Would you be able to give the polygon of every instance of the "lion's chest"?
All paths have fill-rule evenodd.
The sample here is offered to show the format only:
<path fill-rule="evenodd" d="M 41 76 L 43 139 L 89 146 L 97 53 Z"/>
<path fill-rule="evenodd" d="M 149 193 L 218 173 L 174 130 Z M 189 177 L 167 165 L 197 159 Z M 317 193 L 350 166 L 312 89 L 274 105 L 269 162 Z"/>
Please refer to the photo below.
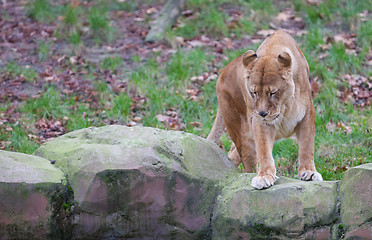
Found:
<path fill-rule="evenodd" d="M 284 139 L 282 138 L 287 138 L 291 137 L 294 134 L 295 130 L 296 125 L 297 127 L 298 122 L 296 121 L 292 121 L 283 119 L 282 121 L 277 124 L 275 124 L 276 130 L 275 140 Z"/>
<path fill-rule="evenodd" d="M 277 140 L 290 137 L 295 133 L 295 129 L 300 121 L 302 120 L 305 114 L 305 108 L 303 107 L 298 107 L 289 111 L 285 114 L 284 113 L 284 117 L 279 120 L 275 125 L 276 131 L 276 135 L 275 139 Z"/>

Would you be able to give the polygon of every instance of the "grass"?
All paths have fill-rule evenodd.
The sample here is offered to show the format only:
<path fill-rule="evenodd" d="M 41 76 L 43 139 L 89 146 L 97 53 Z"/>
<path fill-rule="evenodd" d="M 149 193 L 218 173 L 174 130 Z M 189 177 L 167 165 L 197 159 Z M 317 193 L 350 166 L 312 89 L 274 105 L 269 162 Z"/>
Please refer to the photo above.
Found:
<path fill-rule="evenodd" d="M 50 53 L 50 43 L 44 42 L 45 41 L 41 41 L 37 43 L 37 54 L 38 52 L 39 61 L 43 62 L 49 57 Z"/>
<path fill-rule="evenodd" d="M 268 28 L 271 16 L 275 16 L 278 11 L 274 6 L 273 1 L 262 1 L 258 0 L 246 1 L 231 1 L 221 0 L 215 1 L 191 0 L 187 2 L 187 8 L 194 10 L 196 17 L 189 18 L 185 17 L 180 17 L 179 21 L 180 21 L 179 27 L 172 31 L 171 35 L 180 36 L 187 39 L 202 35 L 209 35 L 215 37 L 229 37 L 240 38 L 246 35 L 254 34 L 256 30 Z M 230 7 L 235 8 L 237 7 L 243 11 L 243 13 L 237 20 L 228 15 L 228 10 Z M 208 10 L 208 14 L 198 14 L 203 12 Z"/>
<path fill-rule="evenodd" d="M 136 72 L 132 73 L 131 79 L 140 93 L 146 96 L 147 100 L 144 106 L 145 110 L 145 115 L 141 116 L 145 125 L 155 126 L 160 128 L 164 128 L 163 124 L 157 121 L 156 114 L 166 114 L 167 110 L 172 109 L 177 111 L 181 118 L 182 122 L 186 123 L 185 127 L 189 132 L 203 134 L 205 137 L 213 119 L 211 112 L 213 109 L 205 106 L 212 102 L 216 103 L 215 96 L 215 82 L 210 82 L 202 85 L 200 89 L 200 94 L 195 101 L 190 100 L 185 90 L 193 88 L 190 84 L 190 77 L 199 75 L 207 70 L 208 60 L 209 58 L 202 49 L 193 49 L 195 50 L 185 52 L 179 51 L 169 60 L 167 65 L 163 68 L 158 66 L 155 60 L 151 60 L 143 67 L 139 68 Z M 190 125 L 194 122 L 200 122 L 203 127 L 203 129 Z M 166 74 L 162 76 L 158 74 L 163 72 Z M 157 86 L 155 89 L 153 86 Z"/>
<path fill-rule="evenodd" d="M 4 71 L 11 77 L 17 77 L 21 76 L 24 77 L 27 82 L 32 82 L 36 79 L 38 75 L 36 71 L 37 70 L 35 70 L 29 66 L 21 66 L 15 62 L 9 62 L 6 66 L 6 67 L 1 70 Z"/>
<path fill-rule="evenodd" d="M 162 115 L 177 119 L 174 127 L 203 137 L 207 136 L 212 126 L 217 107 L 217 102 L 215 90 L 216 79 L 205 81 L 191 81 L 191 77 L 213 73 L 215 68 L 221 69 L 229 62 L 249 49 L 257 49 L 257 44 L 234 50 L 224 50 L 225 59 L 217 61 L 214 54 L 207 47 L 197 48 L 175 48 L 176 52 L 165 62 L 158 61 L 162 54 L 158 52 L 146 59 L 136 53 L 130 58 L 136 67 L 127 68 L 121 56 L 107 57 L 96 65 L 88 64 L 82 68 L 71 64 L 67 66 L 76 75 L 86 71 L 85 78 L 91 81 L 96 94 L 95 103 L 85 100 L 76 94 L 67 94 L 52 84 L 46 84 L 40 97 L 21 102 L 16 106 L 23 120 L 9 125 L 14 131 L 8 131 L 0 124 L 0 141 L 7 141 L 6 150 L 31 153 L 40 145 L 28 136 L 33 133 L 32 127 L 41 118 L 65 121 L 66 132 L 91 126 L 99 126 L 111 124 L 127 124 L 134 119 L 141 125 L 168 129 L 173 128 L 169 124 L 158 120 L 157 116 Z M 340 101 L 337 93 L 343 83 L 340 79 L 343 74 L 355 74 L 371 77 L 372 71 L 366 61 L 372 42 L 372 20 L 361 20 L 359 14 L 364 10 L 372 11 L 371 6 L 360 1 L 343 0 L 341 5 L 336 0 L 322 1 L 319 6 L 313 6 L 299 0 L 291 0 L 293 5 L 299 16 L 303 16 L 308 33 L 296 39 L 309 62 L 311 77 L 317 78 L 321 85 L 320 92 L 313 98 L 316 111 L 315 161 L 318 170 L 326 180 L 340 179 L 347 168 L 372 161 L 372 107 L 357 108 L 351 102 L 345 103 Z M 266 2 L 257 0 L 249 1 L 225 1 L 189 0 L 187 9 L 194 9 L 193 17 L 182 16 L 179 20 L 178 27 L 170 30 L 168 36 L 180 36 L 186 39 L 202 35 L 219 40 L 226 37 L 238 39 L 269 27 L 271 17 L 276 16 L 280 9 L 288 6 L 281 6 L 275 1 Z M 104 7 L 101 0 L 96 5 L 92 4 L 86 8 L 66 5 L 56 10 L 63 17 L 59 24 L 60 39 L 77 46 L 93 39 L 96 44 L 111 41 L 115 33 L 110 22 L 110 11 L 137 11 L 139 6 L 133 1 L 109 1 Z M 279 175 L 293 177 L 297 174 L 298 145 L 294 140 L 288 139 L 275 143 L 273 153 Z M 351 32 L 356 35 L 357 55 L 349 54 L 343 43 L 331 42 L 329 48 L 322 48 L 327 42 L 326 38 L 340 31 Z M 13 61 L 1 70 L 13 77 L 25 76 L 26 81 L 33 82 L 38 79 L 38 73 L 31 68 L 23 67 L 20 63 Z M 46 6 L 50 8 L 48 1 L 36 0 L 29 3 L 27 9 L 29 16 L 41 22 L 49 20 Z M 121 91 L 114 91 L 111 87 L 99 74 L 104 71 L 126 80 L 127 87 Z M 40 62 L 48 60 L 53 42 L 44 41 L 37 43 L 37 54 Z M 232 7 L 242 9 L 243 15 L 236 21 L 232 19 L 227 10 Z M 227 151 L 231 142 L 225 133 L 221 139 Z M 332 132 L 328 128 L 328 124 L 335 124 L 336 128 Z M 0 106 L 0 110 L 5 112 L 9 103 L 4 106 Z M 347 132 L 343 125 L 351 128 Z M 83 31 L 83 26 L 87 27 L 88 31 Z M 207 11 L 209 14 L 198 14 Z M 141 102 L 135 99 L 140 96 Z"/>
<path fill-rule="evenodd" d="M 53 13 L 51 11 L 51 6 L 49 2 L 50 1 L 44 0 L 32 0 L 34 1 L 30 1 L 27 6 L 27 14 L 31 17 L 41 22 L 47 22 L 51 21 L 53 17 Z"/>
<path fill-rule="evenodd" d="M 112 40 L 114 30 L 112 26 L 110 25 L 109 20 L 107 14 L 107 10 L 103 8 L 91 8 L 89 13 L 88 14 L 89 29 L 96 42 L 98 43 L 102 41 L 108 41 Z"/>
<path fill-rule="evenodd" d="M 28 132 L 24 130 L 21 125 L 12 125 L 12 131 L 10 135 L 10 143 L 7 147 L 7 149 L 15 151 L 24 153 L 29 154 L 33 153 L 39 146 L 40 145 L 31 140 L 27 133 Z"/>
<path fill-rule="evenodd" d="M 67 106 L 62 100 L 59 92 L 52 87 L 49 87 L 40 97 L 35 100 L 31 100 L 26 103 L 20 110 L 26 113 L 30 117 L 34 117 L 37 119 L 41 118 L 50 119 L 56 119 L 61 118 L 67 114 Z"/>
<path fill-rule="evenodd" d="M 121 68 L 123 64 L 123 59 L 118 56 L 114 56 L 116 57 L 108 57 L 104 58 L 101 64 L 101 68 L 104 69 L 110 70 L 114 72 Z"/>
<path fill-rule="evenodd" d="M 89 35 L 93 37 L 94 41 L 98 44 L 103 42 L 112 41 L 115 29 L 112 27 L 108 18 L 106 5 L 109 4 L 115 9 L 130 9 L 132 4 L 124 3 L 119 3 L 113 0 L 109 2 L 99 1 L 94 5 L 87 7 L 81 7 L 79 2 L 75 3 L 67 4 L 61 6 L 59 5 L 52 5 L 48 0 L 34 0 L 27 3 L 27 15 L 39 22 L 50 22 L 55 20 L 55 16 L 59 16 L 58 27 L 56 34 L 57 38 L 65 39 L 76 47 L 82 43 L 81 39 L 83 34 L 82 27 L 88 25 L 89 27 Z"/>

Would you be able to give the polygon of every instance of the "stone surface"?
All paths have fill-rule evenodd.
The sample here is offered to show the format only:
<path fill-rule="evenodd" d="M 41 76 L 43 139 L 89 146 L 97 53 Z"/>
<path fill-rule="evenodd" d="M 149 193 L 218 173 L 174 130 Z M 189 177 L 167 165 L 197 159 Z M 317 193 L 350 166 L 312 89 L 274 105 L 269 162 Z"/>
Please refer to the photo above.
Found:
<path fill-rule="evenodd" d="M 4 151 L 0 150 L 0 159 L 1 157 L 0 166 L 1 171 L 0 178 L 0 182 L 11 183 L 26 183 L 28 184 L 43 183 L 47 182 L 52 183 L 60 183 L 64 175 L 60 170 L 56 168 L 46 159 L 30 155 L 19 153 Z"/>
<path fill-rule="evenodd" d="M 349 240 L 371 240 L 372 238 L 372 223 L 371 221 L 369 222 L 356 227 L 349 229 L 349 231 L 345 233 L 344 238 L 344 239 Z"/>
<path fill-rule="evenodd" d="M 372 163 L 369 163 L 350 169 L 345 173 L 341 182 L 340 189 L 341 211 L 341 220 L 343 227 L 348 233 L 345 235 L 347 239 L 353 239 L 354 237 L 358 239 L 372 239 Z"/>
<path fill-rule="evenodd" d="M 241 174 L 236 176 L 231 177 L 231 181 L 225 187 L 218 198 L 217 205 L 214 211 L 212 224 L 213 228 L 213 239 L 230 239 L 243 238 L 248 239 L 253 238 L 255 239 L 298 238 L 302 235 L 319 235 L 318 238 L 329 239 L 331 235 L 330 229 L 327 228 L 305 234 L 308 229 L 314 229 L 321 226 L 326 226 L 334 222 L 337 218 L 337 182 L 306 182 L 282 177 L 276 182 L 274 186 L 264 190 L 257 190 L 250 186 L 251 180 L 256 174 Z"/>
<path fill-rule="evenodd" d="M 0 151 L 0 239 L 44 239 L 54 234 L 50 229 L 51 218 L 53 217 L 53 208 L 50 197 L 54 194 L 56 189 L 60 188 L 64 179 L 63 173 L 59 170 L 53 167 L 48 160 L 39 157 L 18 153 L 4 151 Z"/>
<path fill-rule="evenodd" d="M 371 194 L 371 174 L 372 164 L 367 164 L 348 170 L 341 182 L 307 182 L 281 177 L 270 189 L 258 190 L 251 188 L 250 183 L 255 174 L 243 174 L 229 161 L 224 153 L 215 144 L 191 134 L 140 127 L 107 126 L 74 131 L 44 144 L 35 152 L 36 156 L 0 151 L 0 239 L 342 239 L 372 239 Z M 53 166 L 49 161 L 56 161 Z"/>
<path fill-rule="evenodd" d="M 99 128 L 89 128 L 70 133 L 46 143 L 36 151 L 37 155 L 56 161 L 55 165 L 64 171 L 68 176 L 75 195 L 75 199 L 79 205 L 80 213 L 76 220 L 74 234 L 79 238 L 150 238 L 156 236 L 160 238 L 171 238 L 175 236 L 179 239 L 207 238 L 210 233 L 210 215 L 219 187 L 218 182 L 229 175 L 238 173 L 236 168 L 216 145 L 206 140 L 193 135 L 181 132 L 159 130 L 152 128 L 129 128 L 121 126 L 108 126 Z"/>

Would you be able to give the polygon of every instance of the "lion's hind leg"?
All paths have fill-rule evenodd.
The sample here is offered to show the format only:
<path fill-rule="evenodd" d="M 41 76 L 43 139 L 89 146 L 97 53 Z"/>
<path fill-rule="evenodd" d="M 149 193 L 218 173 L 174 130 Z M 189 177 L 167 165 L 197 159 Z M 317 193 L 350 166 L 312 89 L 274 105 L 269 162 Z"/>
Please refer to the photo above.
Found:
<path fill-rule="evenodd" d="M 232 143 L 231 146 L 230 150 L 228 154 L 228 156 L 233 163 L 238 167 L 239 167 L 239 166 L 242 162 L 241 158 L 238 152 L 234 143 Z"/>

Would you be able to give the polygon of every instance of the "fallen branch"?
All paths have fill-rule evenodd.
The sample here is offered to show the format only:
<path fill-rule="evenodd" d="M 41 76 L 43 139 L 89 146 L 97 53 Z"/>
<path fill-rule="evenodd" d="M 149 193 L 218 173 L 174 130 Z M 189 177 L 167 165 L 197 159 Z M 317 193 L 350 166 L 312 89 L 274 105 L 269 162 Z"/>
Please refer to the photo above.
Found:
<path fill-rule="evenodd" d="M 152 26 L 150 30 L 145 39 L 146 42 L 155 42 L 163 39 L 165 35 L 166 30 L 170 28 L 174 23 L 185 7 L 186 1 L 187 0 L 168 0 L 166 4 L 165 4 L 156 20 L 154 21 Z"/>

